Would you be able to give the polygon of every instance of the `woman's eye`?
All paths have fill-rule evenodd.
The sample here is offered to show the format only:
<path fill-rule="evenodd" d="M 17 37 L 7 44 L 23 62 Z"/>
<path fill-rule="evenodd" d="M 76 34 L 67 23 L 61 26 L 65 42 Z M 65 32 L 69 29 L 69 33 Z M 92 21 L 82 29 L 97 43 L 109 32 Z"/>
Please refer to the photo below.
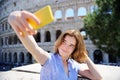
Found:
<path fill-rule="evenodd" d="M 70 47 L 74 48 L 74 45 L 70 45 Z"/>

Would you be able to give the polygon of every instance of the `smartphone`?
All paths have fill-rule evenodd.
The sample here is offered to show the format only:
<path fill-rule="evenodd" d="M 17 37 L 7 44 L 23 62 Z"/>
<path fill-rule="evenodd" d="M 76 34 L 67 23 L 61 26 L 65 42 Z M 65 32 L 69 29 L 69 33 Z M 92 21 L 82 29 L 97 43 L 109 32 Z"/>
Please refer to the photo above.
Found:
<path fill-rule="evenodd" d="M 40 22 L 40 25 L 37 25 L 33 20 L 29 19 L 28 20 L 29 24 L 36 30 L 41 28 L 45 26 L 46 25 L 47 25 L 52 22 L 54 21 L 54 17 L 50 6 L 48 6 L 50 5 L 46 6 L 43 8 L 35 12 L 34 15 L 35 15 L 39 18 Z"/>

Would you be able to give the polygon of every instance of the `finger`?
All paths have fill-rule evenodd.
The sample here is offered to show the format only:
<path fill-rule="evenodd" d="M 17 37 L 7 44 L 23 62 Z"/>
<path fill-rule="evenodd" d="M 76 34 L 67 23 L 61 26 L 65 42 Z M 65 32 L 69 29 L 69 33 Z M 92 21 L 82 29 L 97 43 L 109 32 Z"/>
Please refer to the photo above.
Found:
<path fill-rule="evenodd" d="M 33 29 L 28 23 L 25 18 L 22 17 L 21 20 L 21 22 L 24 27 L 26 31 L 30 31 L 28 30 L 32 31 Z"/>
<path fill-rule="evenodd" d="M 14 26 L 14 29 L 18 36 L 20 36 L 24 37 L 26 33 L 24 33 L 26 32 L 21 29 L 20 30 L 20 26 L 19 28 L 17 24 L 13 24 L 15 25 L 11 25 Z"/>
<path fill-rule="evenodd" d="M 36 30 L 32 33 L 30 34 L 33 35 L 37 34 L 37 30 Z"/>
<path fill-rule="evenodd" d="M 18 37 L 23 36 L 22 30 L 20 30 L 20 28 L 15 24 L 11 24 L 11 25 L 18 36 Z"/>
<path fill-rule="evenodd" d="M 29 24 L 25 18 L 22 18 L 22 23 L 25 27 L 27 32 L 28 31 L 35 32 L 35 31 L 31 25 Z"/>
<path fill-rule="evenodd" d="M 21 24 L 20 20 L 19 20 L 15 23 L 18 28 L 19 26 L 19 29 L 25 32 L 26 30 L 26 29 L 22 23 Z"/>
<path fill-rule="evenodd" d="M 14 20 L 14 24 L 22 30 L 25 31 L 26 29 L 24 25 L 23 23 L 22 25 L 22 19 L 20 18 L 24 17 L 19 13 L 17 14 L 16 15 L 16 16 Z"/>
<path fill-rule="evenodd" d="M 22 30 L 26 28 L 23 28 L 23 26 L 20 22 L 19 24 L 17 23 L 16 22 L 15 27 L 17 32 L 16 32 L 19 36 L 24 37 L 26 36 L 24 35 L 28 35 L 26 34 L 30 35 L 26 30 Z"/>
<path fill-rule="evenodd" d="M 32 26 L 29 24 L 28 23 L 27 19 L 31 19 L 37 23 L 39 26 L 40 22 L 40 21 L 34 14 L 24 11 L 23 10 L 22 17 L 23 15 L 22 19 L 22 23 L 25 27 L 26 29 L 27 27 L 26 31 L 28 28 L 29 33 L 32 34 L 36 34 L 37 32 L 37 30 L 34 30 Z"/>
<path fill-rule="evenodd" d="M 21 29 L 20 31 L 19 27 L 17 27 L 18 35 L 22 37 L 26 36 L 25 35 L 25 34 Z"/>
<path fill-rule="evenodd" d="M 25 33 L 31 35 L 35 33 L 35 31 L 30 24 L 28 24 L 24 17 L 22 17 L 19 19 L 18 20 L 16 23 L 19 27 L 20 31 L 21 29 L 23 33 L 24 31 Z"/>
<path fill-rule="evenodd" d="M 30 32 L 31 35 L 38 33 L 36 32 L 38 31 L 32 28 L 32 30 Z M 30 24 L 28 25 L 31 27 L 32 27 Z"/>
<path fill-rule="evenodd" d="M 33 14 L 25 11 L 24 10 L 22 15 L 25 17 L 27 18 L 25 19 L 31 19 L 37 23 L 38 26 L 40 24 L 40 20 Z"/>
<path fill-rule="evenodd" d="M 31 35 L 36 34 L 36 30 L 32 29 L 31 30 L 27 28 L 26 29 L 26 25 L 25 27 L 22 22 L 21 24 L 19 20 L 18 22 L 14 23 L 19 27 L 17 27 L 18 33 L 19 31 L 20 36 L 25 36 L 25 34 L 27 34 Z M 32 27 L 30 26 L 32 25 L 28 24 L 29 27 Z"/>

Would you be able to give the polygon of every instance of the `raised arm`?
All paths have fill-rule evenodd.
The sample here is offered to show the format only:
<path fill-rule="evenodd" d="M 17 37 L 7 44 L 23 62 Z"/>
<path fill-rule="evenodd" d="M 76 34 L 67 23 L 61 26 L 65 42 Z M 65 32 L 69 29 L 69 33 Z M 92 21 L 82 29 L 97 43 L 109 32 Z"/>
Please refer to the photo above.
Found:
<path fill-rule="evenodd" d="M 30 13 L 26 11 L 17 11 L 13 12 L 9 15 L 8 20 L 9 23 L 12 27 L 21 41 L 24 46 L 32 55 L 36 60 L 38 62 L 42 65 L 45 63 L 48 58 L 48 53 L 38 46 L 32 35 L 37 33 L 37 31 L 33 29 L 31 25 L 28 24 L 27 19 L 31 19 L 37 23 L 38 24 L 40 24 L 40 22 L 36 16 L 31 13 Z"/>
<path fill-rule="evenodd" d="M 86 55 L 86 63 L 88 67 L 88 69 L 84 69 L 80 68 L 79 74 L 89 78 L 92 80 L 102 80 L 102 77 L 95 65 L 90 58 Z"/>

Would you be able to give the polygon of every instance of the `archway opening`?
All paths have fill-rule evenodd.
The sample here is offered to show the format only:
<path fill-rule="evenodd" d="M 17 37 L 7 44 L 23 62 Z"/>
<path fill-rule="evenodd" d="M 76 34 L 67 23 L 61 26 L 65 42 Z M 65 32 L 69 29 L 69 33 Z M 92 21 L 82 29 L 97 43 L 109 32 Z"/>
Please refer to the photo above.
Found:
<path fill-rule="evenodd" d="M 59 37 L 62 32 L 60 31 L 62 30 L 57 30 L 56 33 L 56 39 Z"/>
<path fill-rule="evenodd" d="M 20 54 L 20 63 L 24 63 L 24 53 L 22 51 Z"/>
<path fill-rule="evenodd" d="M 99 50 L 95 50 L 94 53 L 94 63 L 99 64 L 103 62 L 103 55 L 101 51 Z"/>
<path fill-rule="evenodd" d="M 32 56 L 28 51 L 27 56 L 27 63 L 30 64 L 32 63 Z"/>

